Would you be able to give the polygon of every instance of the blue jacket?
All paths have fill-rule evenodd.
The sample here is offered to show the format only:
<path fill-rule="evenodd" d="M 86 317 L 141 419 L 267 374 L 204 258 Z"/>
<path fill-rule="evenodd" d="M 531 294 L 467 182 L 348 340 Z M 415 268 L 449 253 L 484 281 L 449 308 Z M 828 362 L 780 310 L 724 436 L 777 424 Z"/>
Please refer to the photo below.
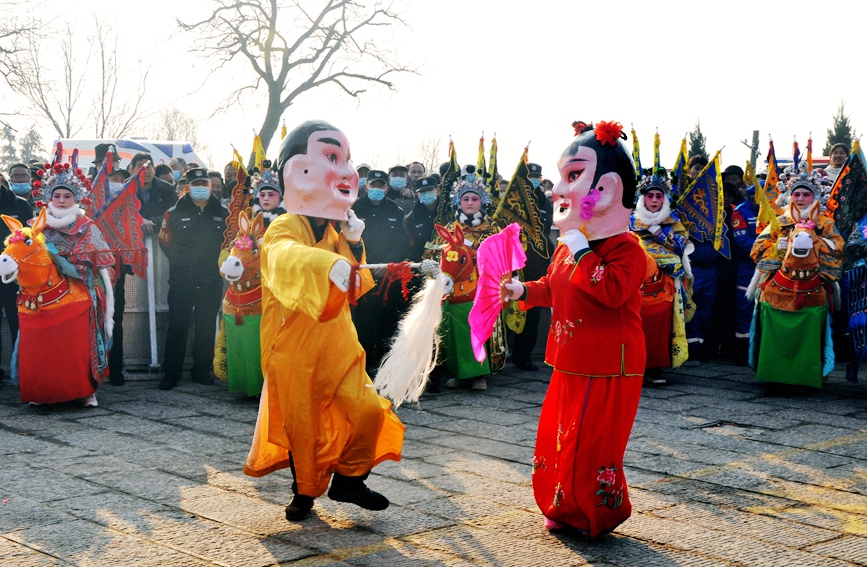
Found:
<path fill-rule="evenodd" d="M 758 235 L 756 230 L 758 210 L 758 206 L 749 200 L 742 203 L 736 207 L 732 216 L 733 240 L 735 251 L 735 255 L 740 262 L 747 262 L 754 266 L 749 254 Z"/>

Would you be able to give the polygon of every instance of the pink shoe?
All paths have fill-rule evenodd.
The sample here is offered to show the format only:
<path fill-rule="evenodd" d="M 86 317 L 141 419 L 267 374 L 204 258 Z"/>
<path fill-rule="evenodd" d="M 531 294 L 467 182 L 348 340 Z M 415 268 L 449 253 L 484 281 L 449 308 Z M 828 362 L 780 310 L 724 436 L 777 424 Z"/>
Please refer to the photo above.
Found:
<path fill-rule="evenodd" d="M 555 521 L 546 517 L 544 520 L 544 526 L 547 531 L 554 531 L 563 530 L 565 527 L 565 525 Z"/>

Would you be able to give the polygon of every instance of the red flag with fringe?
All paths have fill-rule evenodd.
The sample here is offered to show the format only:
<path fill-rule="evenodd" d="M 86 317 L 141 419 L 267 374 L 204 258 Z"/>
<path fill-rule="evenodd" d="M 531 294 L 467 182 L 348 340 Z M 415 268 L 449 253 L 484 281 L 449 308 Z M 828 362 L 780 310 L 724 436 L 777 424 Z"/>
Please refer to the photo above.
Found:
<path fill-rule="evenodd" d="M 134 274 L 145 279 L 148 258 L 141 228 L 143 218 L 138 214 L 141 207 L 137 194 L 144 182 L 145 170 L 143 165 L 127 182 L 122 192 L 116 197 L 108 201 L 91 217 L 101 232 L 115 256 L 119 270 L 124 265 L 130 266 Z"/>

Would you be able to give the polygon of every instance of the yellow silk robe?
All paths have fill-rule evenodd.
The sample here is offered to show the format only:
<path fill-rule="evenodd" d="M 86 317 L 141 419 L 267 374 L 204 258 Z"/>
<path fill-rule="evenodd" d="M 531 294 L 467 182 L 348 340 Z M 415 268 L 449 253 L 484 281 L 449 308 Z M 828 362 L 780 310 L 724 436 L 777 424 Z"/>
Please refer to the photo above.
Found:
<path fill-rule="evenodd" d="M 253 443 L 243 471 L 250 476 L 261 476 L 289 466 L 288 451 L 292 453 L 299 494 L 316 497 L 327 491 L 331 474 L 337 472 L 346 476 L 361 476 L 385 459 L 400 460 L 405 427 L 391 409 L 391 403 L 378 395 L 365 370 L 365 353 L 358 341 L 347 298 L 328 278 L 331 269 L 340 258 L 356 264 L 347 240 L 329 224 L 318 243 L 306 217 L 286 213 L 273 221 L 265 234 L 261 249 L 262 313 L 260 330 L 263 374 L 265 378 Z M 362 294 L 374 286 L 368 270 L 360 270 Z"/>

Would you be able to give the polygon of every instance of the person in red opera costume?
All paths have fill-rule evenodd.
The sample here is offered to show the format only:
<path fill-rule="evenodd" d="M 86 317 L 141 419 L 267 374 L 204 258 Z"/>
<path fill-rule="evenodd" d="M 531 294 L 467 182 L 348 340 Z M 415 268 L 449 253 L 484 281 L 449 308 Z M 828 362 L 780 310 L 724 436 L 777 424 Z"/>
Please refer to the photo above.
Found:
<path fill-rule="evenodd" d="M 639 402 L 646 357 L 641 318 L 642 299 L 640 289 L 647 270 L 646 256 L 636 237 L 627 231 L 636 188 L 636 173 L 619 124 L 600 122 L 595 128 L 579 122 L 574 124 L 576 136 L 557 161 L 562 180 L 554 187 L 554 222 L 562 233 L 547 274 L 539 280 L 523 283 L 514 279 L 503 285 L 502 296 L 520 301 L 522 310 L 537 306 L 553 308 L 545 359 L 554 369 L 540 417 L 533 466 L 533 485 L 536 500 L 545 517 L 545 528 L 552 530 L 572 528 L 591 538 L 610 532 L 632 513 L 623 470 L 623 457 Z"/>

